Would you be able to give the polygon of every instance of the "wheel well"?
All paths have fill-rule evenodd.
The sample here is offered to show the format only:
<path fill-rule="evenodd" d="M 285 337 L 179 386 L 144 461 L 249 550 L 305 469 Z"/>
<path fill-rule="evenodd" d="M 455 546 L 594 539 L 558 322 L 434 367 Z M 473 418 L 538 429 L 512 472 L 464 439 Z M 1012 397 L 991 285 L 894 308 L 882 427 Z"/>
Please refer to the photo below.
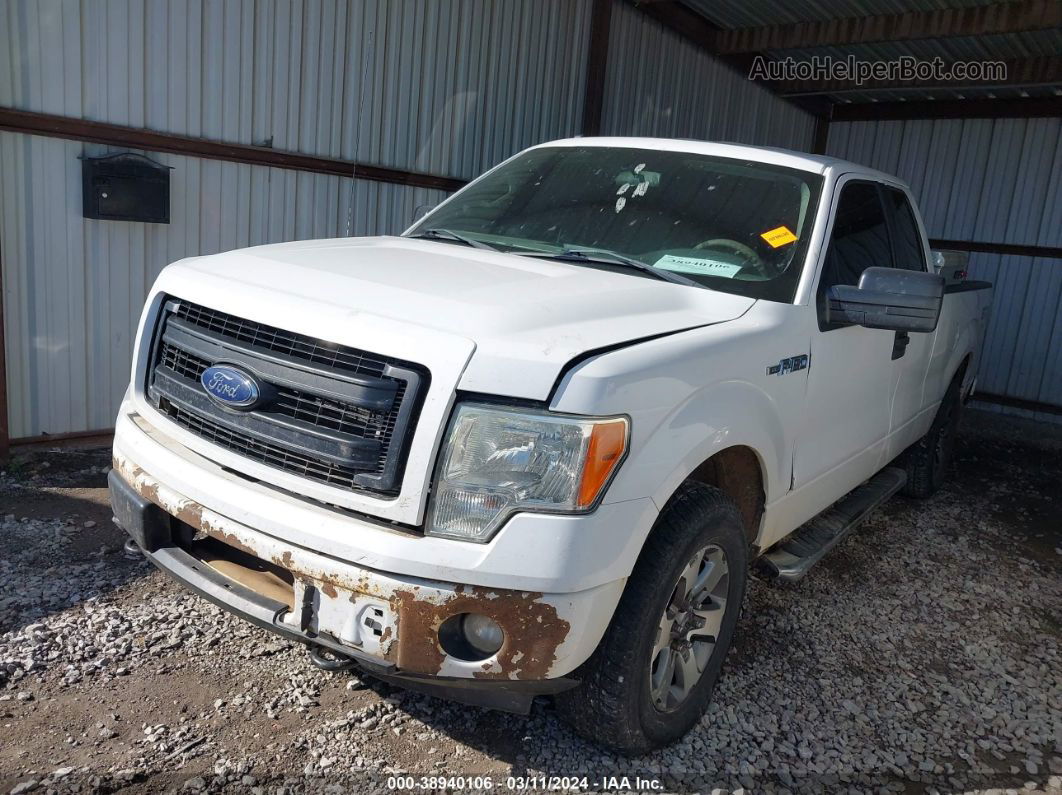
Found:
<path fill-rule="evenodd" d="M 747 539 L 752 544 L 757 537 L 765 500 L 763 475 L 758 456 L 751 448 L 744 446 L 734 446 L 718 452 L 698 466 L 687 479 L 717 487 L 733 499 L 741 514 Z"/>
<path fill-rule="evenodd" d="M 968 353 L 963 359 L 953 376 L 952 381 L 958 381 L 961 389 L 962 383 L 964 381 L 965 375 L 972 358 L 972 354 Z"/>

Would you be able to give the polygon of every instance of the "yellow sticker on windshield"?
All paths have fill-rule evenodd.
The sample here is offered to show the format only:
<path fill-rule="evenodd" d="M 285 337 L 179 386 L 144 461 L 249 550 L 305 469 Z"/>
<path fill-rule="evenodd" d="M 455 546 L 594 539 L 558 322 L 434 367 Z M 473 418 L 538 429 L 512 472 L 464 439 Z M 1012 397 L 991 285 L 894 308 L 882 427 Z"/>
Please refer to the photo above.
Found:
<path fill-rule="evenodd" d="M 777 248 L 795 241 L 799 238 L 787 227 L 783 225 L 768 231 L 761 234 L 761 238 L 765 240 L 772 248 Z"/>

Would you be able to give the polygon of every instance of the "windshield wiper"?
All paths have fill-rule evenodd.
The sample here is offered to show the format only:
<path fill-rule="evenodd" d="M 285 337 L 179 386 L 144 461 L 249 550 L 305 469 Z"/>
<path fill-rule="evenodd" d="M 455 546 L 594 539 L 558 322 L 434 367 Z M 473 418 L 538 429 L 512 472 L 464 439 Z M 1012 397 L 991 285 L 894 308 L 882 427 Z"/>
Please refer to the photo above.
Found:
<path fill-rule="evenodd" d="M 615 265 L 620 265 L 646 274 L 658 279 L 678 284 L 703 288 L 702 284 L 670 271 L 659 269 L 640 261 L 606 249 L 568 247 L 559 252 L 552 253 L 546 252 L 520 253 L 525 256 L 559 260 L 577 263 L 595 263 Z"/>
<path fill-rule="evenodd" d="M 407 236 L 413 238 L 419 238 L 454 241 L 478 249 L 494 251 L 501 250 L 487 243 L 453 231 L 448 229 L 438 228 L 433 228 L 420 231 Z"/>

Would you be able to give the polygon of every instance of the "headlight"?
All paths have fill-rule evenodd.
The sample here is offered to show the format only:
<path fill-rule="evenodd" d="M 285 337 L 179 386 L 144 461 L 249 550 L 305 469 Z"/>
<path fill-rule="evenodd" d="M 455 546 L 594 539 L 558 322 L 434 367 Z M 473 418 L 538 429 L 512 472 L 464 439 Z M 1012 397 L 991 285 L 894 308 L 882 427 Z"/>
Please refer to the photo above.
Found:
<path fill-rule="evenodd" d="M 586 418 L 558 415 L 542 411 L 513 409 L 475 404 L 460 405 L 449 426 L 444 443 L 426 529 L 427 534 L 484 543 L 514 511 L 536 511 L 578 513 L 592 509 L 627 451 L 628 421 L 624 418 Z"/>

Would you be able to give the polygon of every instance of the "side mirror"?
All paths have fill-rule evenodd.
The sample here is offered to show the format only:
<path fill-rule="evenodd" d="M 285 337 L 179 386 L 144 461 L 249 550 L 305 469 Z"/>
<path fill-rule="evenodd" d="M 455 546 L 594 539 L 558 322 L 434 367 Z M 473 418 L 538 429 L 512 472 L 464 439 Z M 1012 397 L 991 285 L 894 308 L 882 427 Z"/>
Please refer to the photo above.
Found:
<path fill-rule="evenodd" d="M 937 326 L 944 292 L 945 279 L 938 274 L 881 267 L 869 267 L 862 274 L 858 286 L 834 285 L 828 288 L 826 295 L 826 322 L 832 325 L 858 325 L 868 328 L 913 332 L 933 332 Z"/>

